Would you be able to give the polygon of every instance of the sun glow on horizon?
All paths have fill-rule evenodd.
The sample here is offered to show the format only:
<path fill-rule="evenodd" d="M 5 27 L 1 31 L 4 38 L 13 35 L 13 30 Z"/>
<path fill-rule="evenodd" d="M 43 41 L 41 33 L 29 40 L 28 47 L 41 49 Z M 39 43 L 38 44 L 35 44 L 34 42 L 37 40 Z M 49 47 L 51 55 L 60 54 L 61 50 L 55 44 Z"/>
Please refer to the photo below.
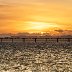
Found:
<path fill-rule="evenodd" d="M 28 30 L 32 30 L 41 31 L 42 32 L 44 30 L 56 27 L 60 27 L 56 24 L 54 23 L 43 22 L 39 22 L 30 21 L 26 22 L 25 23 L 29 25 Z"/>

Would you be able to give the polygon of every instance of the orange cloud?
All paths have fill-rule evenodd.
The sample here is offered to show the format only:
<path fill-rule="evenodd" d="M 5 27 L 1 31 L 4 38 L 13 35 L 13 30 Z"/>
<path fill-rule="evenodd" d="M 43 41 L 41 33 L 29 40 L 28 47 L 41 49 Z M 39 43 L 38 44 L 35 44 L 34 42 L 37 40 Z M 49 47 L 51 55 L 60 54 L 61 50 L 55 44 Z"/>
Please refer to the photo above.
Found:
<path fill-rule="evenodd" d="M 42 28 L 39 26 L 41 25 L 42 27 L 42 24 L 38 24 L 33 26 L 32 25 L 31 23 L 29 24 L 25 23 L 30 21 L 32 22 L 41 23 L 49 23 L 47 24 L 51 23 L 53 24 L 50 28 L 48 27 L 42 29 L 39 31 L 48 31 L 49 29 L 53 30 L 57 27 L 52 26 L 56 24 L 58 27 L 59 28 L 65 30 L 72 30 L 72 9 L 71 0 L 65 0 L 65 2 L 62 0 L 58 1 L 58 0 L 53 1 L 55 0 L 47 1 L 49 0 L 30 0 L 32 1 L 28 0 L 7 0 L 7 1 L 5 0 L 0 0 L 1 1 L 3 2 L 1 3 L 0 1 L 1 6 L 0 4 L 0 30 L 1 34 L 3 32 L 24 32 L 35 31 L 35 32 L 39 30 L 39 29 L 36 30 L 31 27 L 37 28 L 36 27 Z"/>

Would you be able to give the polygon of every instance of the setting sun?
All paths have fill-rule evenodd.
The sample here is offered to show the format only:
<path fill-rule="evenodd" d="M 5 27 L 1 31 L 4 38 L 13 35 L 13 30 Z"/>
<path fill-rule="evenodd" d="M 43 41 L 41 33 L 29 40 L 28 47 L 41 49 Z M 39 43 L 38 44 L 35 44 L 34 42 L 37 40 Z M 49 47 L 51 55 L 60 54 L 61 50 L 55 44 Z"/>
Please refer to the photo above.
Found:
<path fill-rule="evenodd" d="M 43 31 L 47 29 L 53 28 L 54 27 L 58 27 L 58 25 L 54 23 L 41 22 L 35 22 L 29 21 L 24 23 L 27 24 L 29 27 L 26 29 L 31 30 Z"/>
<path fill-rule="evenodd" d="M 52 0 L 4 0 L 2 1 L 0 0 L 0 5 L 1 3 L 0 8 L 0 33 L 18 33 L 22 32 L 20 33 L 25 32 L 51 32 L 49 33 L 54 32 L 52 33 L 60 32 L 56 30 L 63 30 L 63 32 L 68 34 L 72 34 L 72 3 L 71 5 L 72 1 L 70 0 L 66 0 L 65 2 L 62 0 L 54 0 L 56 1 Z"/>
<path fill-rule="evenodd" d="M 31 25 L 31 27 L 29 28 L 36 30 L 42 30 L 48 26 L 45 22 L 28 22 L 26 23 Z"/>

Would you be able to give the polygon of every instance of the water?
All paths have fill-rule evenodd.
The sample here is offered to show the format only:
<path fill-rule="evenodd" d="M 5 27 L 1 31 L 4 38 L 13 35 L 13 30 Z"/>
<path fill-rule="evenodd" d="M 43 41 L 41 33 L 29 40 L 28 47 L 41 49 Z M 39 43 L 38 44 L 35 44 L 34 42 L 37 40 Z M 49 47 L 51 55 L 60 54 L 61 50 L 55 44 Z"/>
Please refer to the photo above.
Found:
<path fill-rule="evenodd" d="M 0 72 L 72 72 L 72 43 L 67 43 L 69 42 L 63 43 L 59 43 L 53 42 L 51 43 L 0 43 Z"/>

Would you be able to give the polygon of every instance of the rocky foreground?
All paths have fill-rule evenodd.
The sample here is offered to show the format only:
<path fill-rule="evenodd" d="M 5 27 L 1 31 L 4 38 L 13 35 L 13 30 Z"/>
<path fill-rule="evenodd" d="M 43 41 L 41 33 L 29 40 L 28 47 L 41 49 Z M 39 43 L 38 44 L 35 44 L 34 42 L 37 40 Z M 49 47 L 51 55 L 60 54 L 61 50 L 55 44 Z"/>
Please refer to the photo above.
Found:
<path fill-rule="evenodd" d="M 0 72 L 72 72 L 72 43 L 0 43 Z"/>

